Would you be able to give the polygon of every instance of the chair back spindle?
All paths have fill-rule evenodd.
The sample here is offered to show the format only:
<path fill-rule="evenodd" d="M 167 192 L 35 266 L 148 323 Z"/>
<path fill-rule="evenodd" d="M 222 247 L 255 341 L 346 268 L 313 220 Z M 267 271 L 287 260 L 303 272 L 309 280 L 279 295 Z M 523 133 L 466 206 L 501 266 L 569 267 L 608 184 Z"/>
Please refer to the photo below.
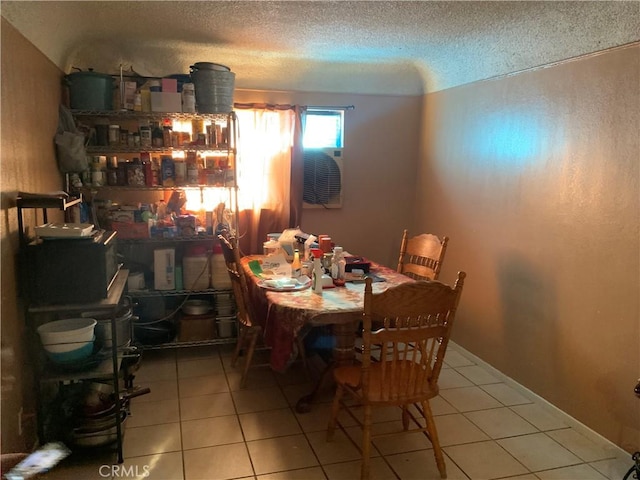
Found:
<path fill-rule="evenodd" d="M 398 272 L 406 275 L 416 280 L 437 280 L 441 270 L 448 244 L 449 239 L 446 235 L 441 239 L 435 235 L 431 234 L 423 234 L 409 238 L 409 231 L 404 229 L 397 269 Z"/>

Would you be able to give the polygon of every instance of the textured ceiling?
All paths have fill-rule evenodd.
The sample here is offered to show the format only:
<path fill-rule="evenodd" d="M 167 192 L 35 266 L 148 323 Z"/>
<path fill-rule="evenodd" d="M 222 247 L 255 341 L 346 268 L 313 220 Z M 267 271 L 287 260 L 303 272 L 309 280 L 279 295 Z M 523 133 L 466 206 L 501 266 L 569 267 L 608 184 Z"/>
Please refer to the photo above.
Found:
<path fill-rule="evenodd" d="M 67 2 L 1 1 L 0 13 L 63 71 L 69 72 L 73 66 L 116 74 L 122 64 L 145 76 L 159 76 L 189 72 L 189 66 L 196 62 L 205 61 L 226 64 L 236 73 L 236 88 L 328 92 L 410 95 L 434 91 L 531 68 L 640 40 L 640 1 L 492 2 L 425 1 L 411 2 L 338 1 L 334 2 L 201 1 L 83 1 Z"/>

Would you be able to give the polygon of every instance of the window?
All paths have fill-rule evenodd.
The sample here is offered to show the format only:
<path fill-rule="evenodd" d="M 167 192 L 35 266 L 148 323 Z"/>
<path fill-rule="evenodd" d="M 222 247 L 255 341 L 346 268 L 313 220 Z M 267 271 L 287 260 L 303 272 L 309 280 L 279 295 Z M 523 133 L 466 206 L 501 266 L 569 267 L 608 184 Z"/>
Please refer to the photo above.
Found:
<path fill-rule="evenodd" d="M 308 108 L 305 117 L 305 123 L 303 139 L 303 144 L 304 148 L 317 148 L 328 147 L 339 148 L 343 147 L 344 117 L 344 111 L 315 108 Z"/>

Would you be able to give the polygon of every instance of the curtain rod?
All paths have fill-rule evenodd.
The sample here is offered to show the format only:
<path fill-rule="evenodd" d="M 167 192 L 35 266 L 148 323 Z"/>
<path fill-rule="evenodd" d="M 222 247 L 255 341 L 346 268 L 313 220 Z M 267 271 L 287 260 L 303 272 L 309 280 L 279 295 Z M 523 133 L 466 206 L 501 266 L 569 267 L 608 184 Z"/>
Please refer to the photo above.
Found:
<path fill-rule="evenodd" d="M 338 110 L 354 110 L 355 106 L 353 105 L 339 106 L 309 105 L 308 104 L 307 109 L 317 109 Z"/>
<path fill-rule="evenodd" d="M 259 103 L 246 103 L 234 102 L 234 108 L 239 109 L 247 109 L 258 108 L 272 110 L 284 110 L 293 109 L 296 107 L 291 104 L 281 104 Z M 302 108 L 308 110 L 310 109 L 315 110 L 355 110 L 355 105 L 337 106 L 311 105 L 303 105 Z"/>

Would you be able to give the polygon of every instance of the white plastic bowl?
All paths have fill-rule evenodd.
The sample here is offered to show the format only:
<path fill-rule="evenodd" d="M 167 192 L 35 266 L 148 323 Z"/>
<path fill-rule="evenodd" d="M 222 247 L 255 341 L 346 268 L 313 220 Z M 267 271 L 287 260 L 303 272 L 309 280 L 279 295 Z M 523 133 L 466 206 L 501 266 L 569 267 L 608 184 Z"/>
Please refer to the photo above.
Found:
<path fill-rule="evenodd" d="M 73 318 L 44 323 L 37 330 L 43 345 L 49 351 L 54 348 L 58 349 L 57 353 L 68 352 L 84 345 L 88 342 L 92 342 L 94 338 L 94 330 L 97 323 L 96 319 L 86 318 Z"/>

